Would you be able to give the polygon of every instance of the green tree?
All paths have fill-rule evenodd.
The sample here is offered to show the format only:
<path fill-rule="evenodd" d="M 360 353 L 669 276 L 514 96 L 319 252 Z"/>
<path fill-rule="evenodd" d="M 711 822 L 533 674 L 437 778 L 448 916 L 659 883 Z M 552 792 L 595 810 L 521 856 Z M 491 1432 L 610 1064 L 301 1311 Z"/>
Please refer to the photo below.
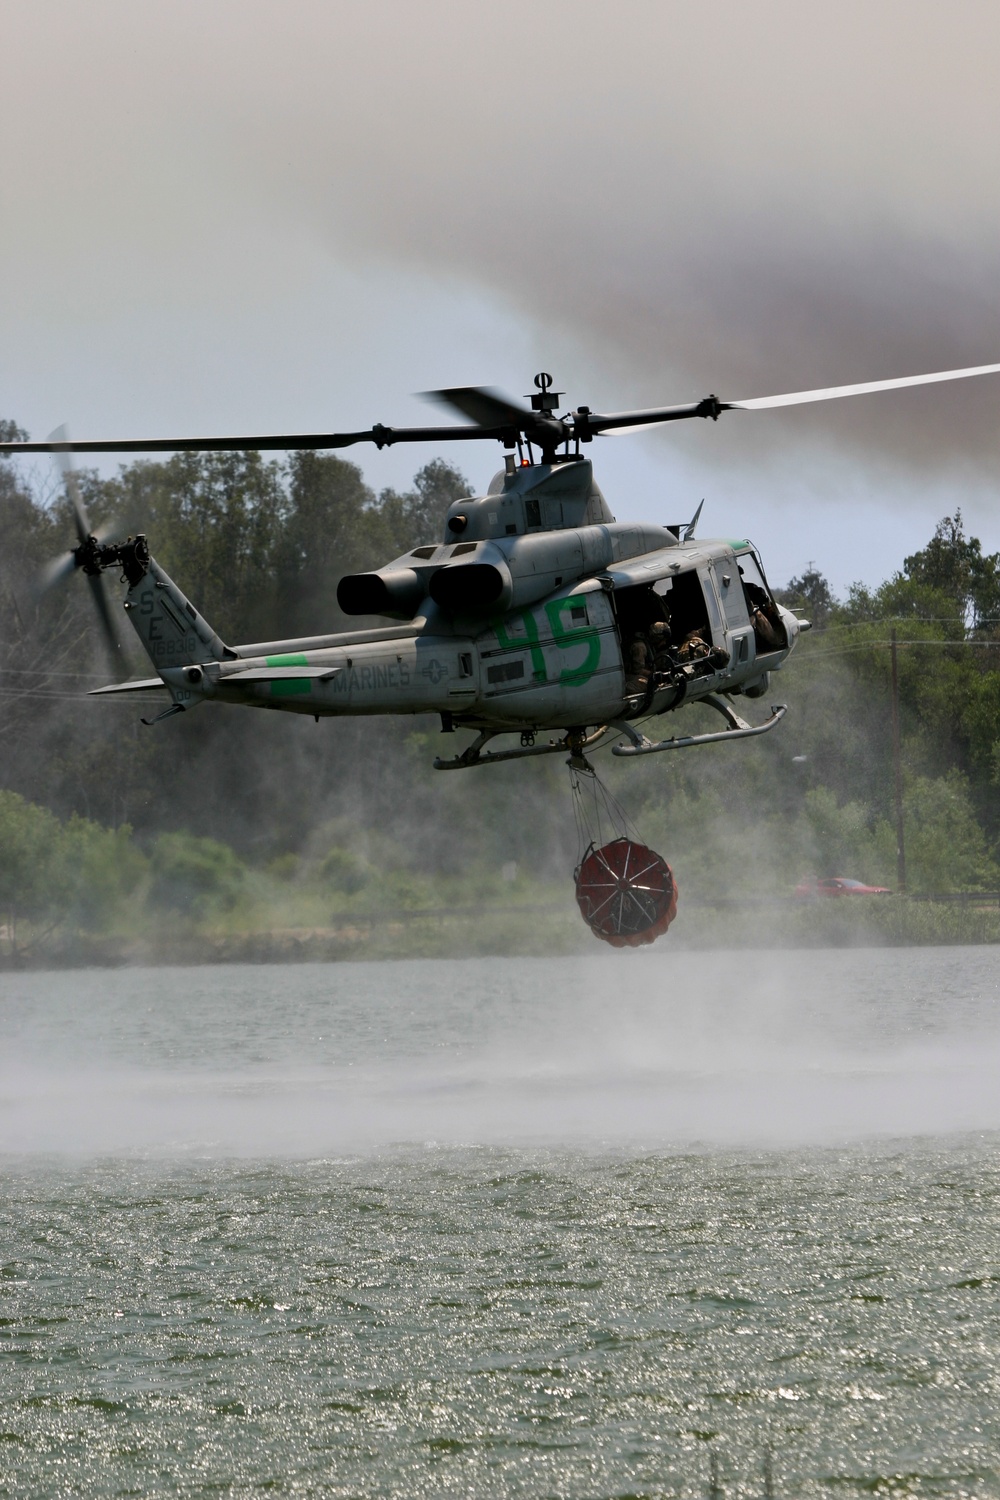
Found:
<path fill-rule="evenodd" d="M 784 589 L 776 591 L 775 596 L 780 603 L 809 619 L 816 630 L 822 630 L 828 622 L 836 603 L 826 577 L 811 563 L 809 567 L 801 576 L 792 578 Z"/>
<path fill-rule="evenodd" d="M 128 826 L 113 831 L 75 815 L 65 825 L 47 808 L 35 806 L 13 792 L 0 791 L 0 906 L 11 944 L 15 943 L 19 925 L 26 921 L 51 927 L 85 927 L 102 931 L 119 914 L 125 901 L 142 882 L 147 862 L 133 843 Z"/>
<path fill-rule="evenodd" d="M 244 887 L 245 869 L 231 848 L 216 840 L 179 832 L 162 834 L 155 842 L 152 852 L 153 879 L 150 897 L 152 903 L 189 916 L 205 916 L 234 905 Z"/>
<path fill-rule="evenodd" d="M 444 517 L 449 507 L 457 500 L 467 497 L 470 493 L 469 482 L 462 473 L 443 459 L 434 459 L 415 474 L 411 491 L 399 493 L 390 488 L 380 492 L 378 506 L 390 529 L 397 555 L 424 543 L 438 542 L 444 539 Z"/>
<path fill-rule="evenodd" d="M 957 890 L 994 890 L 1000 883 L 1000 871 L 990 854 L 985 833 L 978 821 L 966 777 L 956 770 L 938 778 L 907 777 L 904 789 L 904 826 L 908 891 L 914 892 L 949 892 Z M 886 865 L 895 856 L 895 827 L 883 821 L 878 836 Z"/>
<path fill-rule="evenodd" d="M 58 819 L 48 809 L 30 804 L 17 794 L 9 791 L 0 791 L 0 909 L 3 913 L 9 941 L 15 942 L 18 923 L 25 919 L 38 919 L 49 916 L 61 896 L 61 829 Z"/>
<path fill-rule="evenodd" d="M 74 814 L 62 829 L 60 860 L 62 870 L 60 895 L 68 921 L 92 930 L 105 930 L 125 908 L 130 898 L 143 889 L 149 863 L 133 841 L 131 828 L 125 823 L 116 829 L 108 829 Z"/>
<path fill-rule="evenodd" d="M 359 466 L 332 455 L 306 451 L 290 455 L 286 472 L 289 499 L 286 518 L 276 556 L 276 596 L 280 626 L 276 626 L 276 635 L 317 634 L 344 628 L 344 619 L 336 605 L 336 584 L 345 573 L 367 570 L 392 557 L 392 536 L 378 510 L 375 495 L 365 483 Z"/>
<path fill-rule="evenodd" d="M 978 538 L 965 536 L 961 510 L 957 509 L 954 516 L 946 516 L 938 523 L 933 537 L 925 548 L 904 560 L 904 572 L 911 581 L 946 597 L 963 620 L 978 629 L 989 621 L 1000 624 L 1000 554 L 984 555 Z"/>
<path fill-rule="evenodd" d="M 143 462 L 124 467 L 117 480 L 104 483 L 97 507 L 118 516 L 124 530 L 146 532 L 155 555 L 223 637 L 235 641 L 252 640 L 270 632 L 274 621 L 274 566 L 286 523 L 289 502 L 280 465 L 255 453 L 181 454 L 162 464 Z"/>

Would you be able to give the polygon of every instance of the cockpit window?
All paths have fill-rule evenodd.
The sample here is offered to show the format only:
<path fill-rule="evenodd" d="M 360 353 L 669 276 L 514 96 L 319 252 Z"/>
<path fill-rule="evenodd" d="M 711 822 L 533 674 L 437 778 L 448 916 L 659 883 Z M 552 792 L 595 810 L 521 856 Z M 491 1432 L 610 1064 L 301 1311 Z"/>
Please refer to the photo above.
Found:
<path fill-rule="evenodd" d="M 756 556 L 750 551 L 737 554 L 735 559 L 741 580 L 750 618 L 753 625 L 758 656 L 782 649 L 788 645 L 787 634 L 777 606 L 770 592 Z"/>
<path fill-rule="evenodd" d="M 736 561 L 745 587 L 751 585 L 760 589 L 770 598 L 770 592 L 757 559 L 754 553 L 748 551 L 737 554 Z"/>

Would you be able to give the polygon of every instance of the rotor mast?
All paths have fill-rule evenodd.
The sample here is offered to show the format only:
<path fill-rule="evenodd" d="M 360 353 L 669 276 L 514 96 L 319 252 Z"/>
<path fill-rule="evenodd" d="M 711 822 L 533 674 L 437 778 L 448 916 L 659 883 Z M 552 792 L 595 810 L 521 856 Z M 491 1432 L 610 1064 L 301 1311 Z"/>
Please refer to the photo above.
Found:
<path fill-rule="evenodd" d="M 529 396 L 532 410 L 537 416 L 534 421 L 525 424 L 525 437 L 529 446 L 529 459 L 531 442 L 535 441 L 541 449 L 541 463 L 551 465 L 557 462 L 557 446 L 568 443 L 576 437 L 575 426 L 570 422 L 562 420 L 554 415 L 558 399 L 564 393 L 552 391 L 553 377 L 544 371 L 534 376 L 535 392 Z"/>

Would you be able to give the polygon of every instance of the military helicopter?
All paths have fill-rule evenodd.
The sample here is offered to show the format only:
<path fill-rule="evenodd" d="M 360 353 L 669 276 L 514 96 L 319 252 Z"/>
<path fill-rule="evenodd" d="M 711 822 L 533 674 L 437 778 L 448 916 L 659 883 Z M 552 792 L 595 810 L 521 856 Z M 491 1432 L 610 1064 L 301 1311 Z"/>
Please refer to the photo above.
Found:
<path fill-rule="evenodd" d="M 167 688 L 171 701 L 151 724 L 213 701 L 315 716 L 438 713 L 443 731 L 468 730 L 475 736 L 461 752 L 433 762 L 442 771 L 550 754 L 565 754 L 573 772 L 593 774 L 586 754 L 609 743 L 614 755 L 629 757 L 762 735 L 775 727 L 787 710 L 777 703 L 761 723 L 748 723 L 732 700 L 762 698 L 808 624 L 775 601 L 757 551 L 748 539 L 700 540 L 696 535 L 701 505 L 688 523 L 657 525 L 616 521 L 581 450 L 601 435 L 648 429 L 669 422 L 801 404 L 996 373 L 993 365 L 738 401 L 723 401 L 712 394 L 693 404 L 602 414 L 582 405 L 560 417 L 551 375 L 537 374 L 528 408 L 487 387 L 460 387 L 426 393 L 468 420 L 466 424 L 397 429 L 380 424 L 359 432 L 68 442 L 62 432 L 43 442 L 1 443 L 3 454 L 55 452 L 63 462 L 77 530 L 77 545 L 52 568 L 47 583 L 81 570 L 89 580 L 107 637 L 116 638 L 100 575 L 116 569 L 127 587 L 123 606 L 158 675 L 97 688 L 97 696 Z M 73 453 L 341 449 L 356 443 L 499 441 L 506 456 L 484 495 L 458 500 L 446 512 L 442 538 L 418 546 L 374 572 L 342 577 L 337 602 L 347 615 L 385 617 L 386 627 L 239 645 L 226 644 L 153 557 L 144 534 L 113 543 L 92 534 L 68 458 Z M 639 725 L 695 702 L 720 713 L 726 727 L 714 732 L 650 738 Z M 656 922 L 640 897 L 643 932 L 661 932 L 677 903 L 669 867 L 647 850 L 662 868 Z M 626 850 L 606 867 L 609 902 L 640 886 Z M 633 941 L 623 930 L 620 910 L 609 941 Z M 486 748 L 512 734 L 519 743 Z"/>
<path fill-rule="evenodd" d="M 467 418 L 470 425 L 395 429 L 379 424 L 360 432 L 68 442 L 61 431 L 44 442 L 2 442 L 3 454 L 53 452 L 63 458 L 79 542 L 55 567 L 48 581 L 81 570 L 90 582 L 106 633 L 115 640 L 100 574 L 117 569 L 127 587 L 123 606 L 158 675 L 96 689 L 97 696 L 167 688 L 172 702 L 151 723 L 213 700 L 315 716 L 438 713 L 444 730 L 470 729 L 476 736 L 461 753 L 434 761 L 437 770 L 464 769 L 512 759 L 566 752 L 577 762 L 600 742 L 627 757 L 755 736 L 773 729 L 787 709 L 777 704 L 762 723 L 748 724 L 731 700 L 763 698 L 807 623 L 774 601 L 758 553 L 749 540 L 700 540 L 695 535 L 701 507 L 687 524 L 653 525 L 616 521 L 580 448 L 604 434 L 643 430 L 668 422 L 806 403 L 996 373 L 993 365 L 738 401 L 708 396 L 695 403 L 602 415 L 583 405 L 560 417 L 551 375 L 539 373 L 527 408 L 486 387 L 461 387 L 426 393 Z M 336 593 L 342 612 L 394 621 L 386 627 L 233 646 L 225 643 L 153 558 L 144 535 L 113 543 L 93 536 L 67 458 L 72 453 L 338 449 L 360 443 L 441 442 L 498 441 L 507 452 L 485 495 L 453 502 L 445 518 L 443 538 L 419 546 L 374 572 L 344 576 Z M 650 739 L 636 724 L 695 702 L 719 711 L 726 727 L 717 732 Z M 485 748 L 508 734 L 520 736 L 517 746 Z"/>

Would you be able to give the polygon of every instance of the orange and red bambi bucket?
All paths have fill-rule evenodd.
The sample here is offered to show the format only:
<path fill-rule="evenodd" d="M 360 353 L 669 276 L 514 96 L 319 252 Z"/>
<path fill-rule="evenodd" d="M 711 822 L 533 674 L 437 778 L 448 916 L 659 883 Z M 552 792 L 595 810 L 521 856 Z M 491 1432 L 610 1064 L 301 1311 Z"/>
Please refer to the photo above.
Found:
<path fill-rule="evenodd" d="M 667 930 L 677 911 L 677 888 L 671 869 L 661 857 L 643 844 L 621 837 L 599 848 L 590 847 L 576 872 L 576 898 L 583 918 L 597 937 L 617 947 L 626 946 L 636 947 L 650 943 Z"/>

